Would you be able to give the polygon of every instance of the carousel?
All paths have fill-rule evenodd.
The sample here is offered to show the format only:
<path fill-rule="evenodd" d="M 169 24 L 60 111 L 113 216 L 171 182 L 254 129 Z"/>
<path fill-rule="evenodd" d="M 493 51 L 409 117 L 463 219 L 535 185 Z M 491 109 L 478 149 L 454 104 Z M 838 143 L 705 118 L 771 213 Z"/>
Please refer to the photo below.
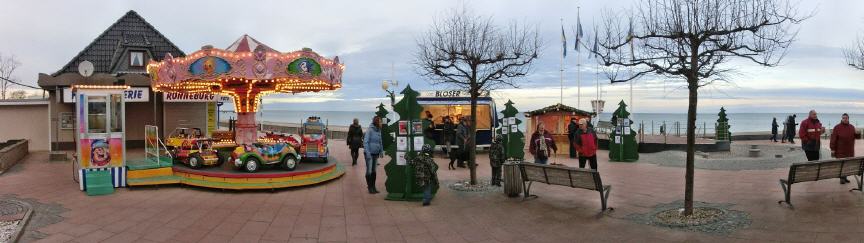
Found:
<path fill-rule="evenodd" d="M 296 51 L 284 53 L 274 50 L 245 34 L 226 49 L 220 49 L 207 45 L 185 57 L 174 57 L 168 54 L 159 62 L 151 61 L 146 69 L 152 80 L 153 92 L 193 94 L 217 94 L 232 97 L 237 119 L 232 132 L 220 132 L 218 138 L 208 138 L 213 143 L 209 147 L 223 152 L 215 166 L 197 167 L 174 164 L 169 174 L 165 168 L 160 168 L 163 172 L 141 170 L 136 177 L 135 171 L 129 171 L 130 185 L 144 185 L 154 181 L 160 181 L 160 184 L 177 183 L 206 187 L 229 189 L 256 189 L 279 188 L 313 184 L 337 178 L 345 172 L 333 159 L 323 163 L 301 163 L 301 154 L 296 151 L 300 146 L 294 139 L 284 140 L 261 135 L 264 131 L 258 131 L 255 116 L 263 97 L 273 93 L 283 93 L 294 94 L 306 92 L 332 91 L 342 87 L 342 74 L 344 67 L 338 57 L 326 58 L 307 48 Z M 165 180 L 147 180 L 147 176 L 169 178 Z"/>

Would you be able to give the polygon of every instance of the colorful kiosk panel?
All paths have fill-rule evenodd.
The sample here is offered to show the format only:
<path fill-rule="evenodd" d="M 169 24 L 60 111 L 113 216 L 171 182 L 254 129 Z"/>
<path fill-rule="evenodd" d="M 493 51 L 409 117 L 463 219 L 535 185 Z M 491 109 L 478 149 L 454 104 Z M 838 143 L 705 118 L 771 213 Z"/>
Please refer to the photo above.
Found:
<path fill-rule="evenodd" d="M 130 86 L 111 86 L 77 85 L 72 87 L 76 99 L 76 115 L 78 123 L 76 144 L 79 180 L 80 188 L 90 195 L 100 195 L 112 193 L 114 187 L 125 187 L 125 160 L 126 156 L 125 143 L 125 113 L 124 92 Z"/>

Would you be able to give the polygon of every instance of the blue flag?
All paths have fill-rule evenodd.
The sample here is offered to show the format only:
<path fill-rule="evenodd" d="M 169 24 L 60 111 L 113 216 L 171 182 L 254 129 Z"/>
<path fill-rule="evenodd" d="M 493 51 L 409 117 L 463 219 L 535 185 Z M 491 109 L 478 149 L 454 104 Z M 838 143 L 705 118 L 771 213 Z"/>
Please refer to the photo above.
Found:
<path fill-rule="evenodd" d="M 567 43 L 564 28 L 562 23 L 561 39 L 563 46 L 562 51 L 563 49 L 563 54 L 562 52 L 563 57 L 566 57 L 567 51 L 566 52 L 567 48 L 566 47 Z"/>
<path fill-rule="evenodd" d="M 583 34 L 582 26 L 581 25 L 581 21 L 579 18 L 578 13 L 577 16 L 577 27 L 575 35 L 575 39 L 574 50 L 578 52 L 579 50 L 579 45 L 581 41 Z"/>

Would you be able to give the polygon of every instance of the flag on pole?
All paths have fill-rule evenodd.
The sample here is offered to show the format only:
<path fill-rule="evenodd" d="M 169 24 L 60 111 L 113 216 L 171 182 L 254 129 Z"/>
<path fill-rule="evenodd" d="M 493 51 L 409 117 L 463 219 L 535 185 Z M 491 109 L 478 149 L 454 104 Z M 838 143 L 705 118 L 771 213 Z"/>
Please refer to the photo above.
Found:
<path fill-rule="evenodd" d="M 590 59 L 593 55 L 594 57 L 598 56 L 598 38 L 598 34 L 595 33 L 595 38 L 593 46 L 592 51 L 593 52 L 589 53 L 589 57 Z"/>
<path fill-rule="evenodd" d="M 582 26 L 581 25 L 581 21 L 578 14 L 577 15 L 577 26 L 576 33 L 574 33 L 575 37 L 574 50 L 578 52 L 579 52 L 579 45 L 581 41 L 583 34 Z"/>
<path fill-rule="evenodd" d="M 566 57 L 567 51 L 566 52 L 567 48 L 566 47 L 567 43 L 564 28 L 562 22 L 561 33 L 561 40 L 563 45 L 562 52 L 563 52 L 562 55 L 564 57 Z"/>

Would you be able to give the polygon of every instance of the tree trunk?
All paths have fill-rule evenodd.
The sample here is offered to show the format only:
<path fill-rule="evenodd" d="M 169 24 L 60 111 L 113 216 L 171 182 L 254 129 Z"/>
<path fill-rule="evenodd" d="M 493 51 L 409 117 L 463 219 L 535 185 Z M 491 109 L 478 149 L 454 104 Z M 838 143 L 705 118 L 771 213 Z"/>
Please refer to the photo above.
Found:
<path fill-rule="evenodd" d="M 687 139 L 686 162 L 686 173 L 685 178 L 686 182 L 685 187 L 685 202 L 683 214 L 690 216 L 693 212 L 694 174 L 695 137 L 695 131 L 697 111 L 698 83 L 698 79 L 695 77 L 688 77 L 689 98 L 687 120 L 687 129 L 686 133 Z"/>
<path fill-rule="evenodd" d="M 478 94 L 479 90 L 475 92 L 473 88 L 470 93 L 471 93 L 470 108 L 470 113 L 469 140 L 466 146 L 468 150 L 468 163 L 470 174 L 470 185 L 477 185 L 476 164 L 476 136 L 477 120 L 476 115 Z"/>

